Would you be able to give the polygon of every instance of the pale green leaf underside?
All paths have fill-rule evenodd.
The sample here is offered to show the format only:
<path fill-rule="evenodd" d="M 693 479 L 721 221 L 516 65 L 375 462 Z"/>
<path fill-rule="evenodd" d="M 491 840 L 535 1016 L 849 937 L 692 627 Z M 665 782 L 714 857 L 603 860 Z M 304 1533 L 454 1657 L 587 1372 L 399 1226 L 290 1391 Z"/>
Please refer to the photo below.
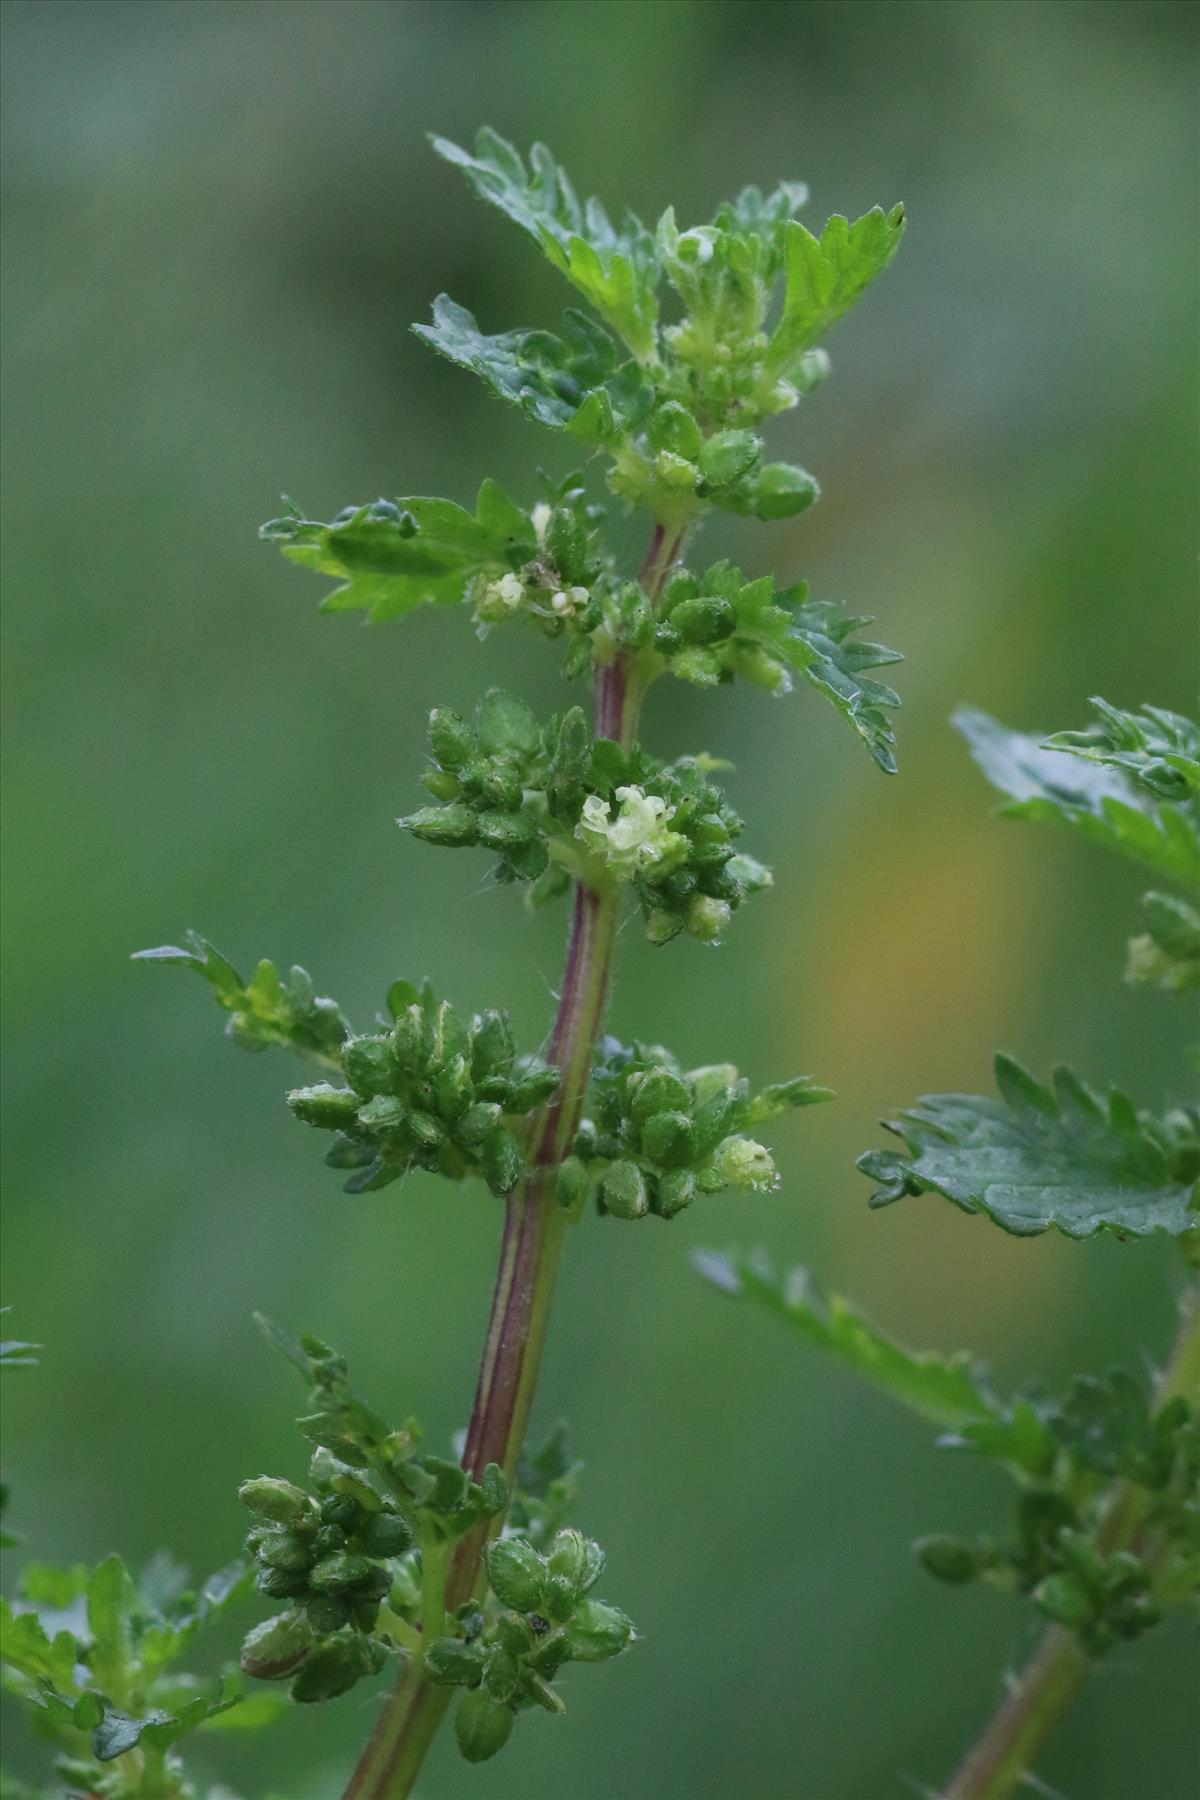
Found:
<path fill-rule="evenodd" d="M 968 1355 L 910 1351 L 867 1320 L 849 1301 L 835 1294 L 822 1298 L 802 1267 L 779 1275 L 760 1252 L 732 1251 L 726 1254 L 699 1250 L 694 1258 L 697 1269 L 723 1291 L 748 1301 L 785 1322 L 801 1337 L 846 1363 L 873 1386 L 944 1429 L 958 1431 L 969 1422 L 994 1412 L 995 1405 Z"/>
<path fill-rule="evenodd" d="M 768 346 L 769 366 L 782 370 L 821 338 L 832 325 L 851 308 L 891 260 L 899 246 L 905 225 L 904 207 L 896 206 L 886 213 L 878 206 L 852 223 L 838 214 L 830 218 L 818 238 L 795 219 L 785 225 L 784 264 L 786 285 L 783 311 Z"/>
<path fill-rule="evenodd" d="M 977 763 L 993 785 L 1010 798 L 1000 811 L 1007 817 L 1057 820 L 1087 839 L 1129 856 L 1159 874 L 1192 886 L 1200 886 L 1200 822 L 1194 801 L 1181 805 L 1157 797 L 1119 767 L 1081 757 L 1076 751 L 1048 748 L 1035 737 L 1007 729 L 981 711 L 965 707 L 955 713 L 952 721 L 967 741 Z"/>
<path fill-rule="evenodd" d="M 1056 1070 L 1052 1092 L 1011 1059 L 998 1055 L 995 1065 L 1000 1098 L 953 1094 L 924 1096 L 916 1107 L 884 1125 L 904 1141 L 905 1151 L 872 1151 L 859 1159 L 858 1167 L 877 1184 L 871 1203 L 879 1207 L 913 1193 L 936 1192 L 970 1213 L 982 1213 L 1014 1235 L 1034 1235 L 1053 1227 L 1073 1238 L 1085 1238 L 1102 1229 L 1141 1237 L 1160 1230 L 1178 1236 L 1197 1228 L 1196 1185 L 1176 1178 L 1164 1149 L 1139 1118 L 1127 1097 L 1114 1088 L 1105 1104 L 1068 1070 Z"/>

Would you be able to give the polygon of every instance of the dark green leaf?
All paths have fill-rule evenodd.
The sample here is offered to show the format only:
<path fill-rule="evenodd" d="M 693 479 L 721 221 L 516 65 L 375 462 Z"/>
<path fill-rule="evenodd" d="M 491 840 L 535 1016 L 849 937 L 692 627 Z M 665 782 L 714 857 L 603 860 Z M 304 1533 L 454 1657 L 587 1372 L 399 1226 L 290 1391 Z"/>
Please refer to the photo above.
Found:
<path fill-rule="evenodd" d="M 983 1212 L 1010 1233 L 1030 1236 L 1054 1226 L 1069 1237 L 1084 1238 L 1102 1229 L 1140 1236 L 1159 1230 L 1178 1236 L 1196 1229 L 1195 1187 L 1174 1181 L 1163 1146 L 1140 1121 L 1126 1096 L 1113 1088 L 1106 1106 L 1068 1070 L 1056 1070 L 1052 1092 L 1011 1059 L 998 1055 L 995 1064 L 1000 1099 L 953 1094 L 929 1096 L 886 1127 L 905 1142 L 906 1152 L 874 1151 L 860 1158 L 858 1167 L 878 1184 L 871 1203 L 882 1206 L 909 1194 L 935 1191 L 969 1212 Z"/>

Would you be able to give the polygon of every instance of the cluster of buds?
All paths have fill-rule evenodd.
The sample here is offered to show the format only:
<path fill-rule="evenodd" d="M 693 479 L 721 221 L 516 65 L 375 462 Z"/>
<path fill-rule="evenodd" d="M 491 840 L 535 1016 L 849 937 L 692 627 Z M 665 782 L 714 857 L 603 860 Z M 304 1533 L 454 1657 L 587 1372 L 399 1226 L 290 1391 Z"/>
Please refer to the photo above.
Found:
<path fill-rule="evenodd" d="M 589 1596 L 605 1565 L 601 1547 L 574 1529 L 558 1530 L 543 1555 L 524 1535 L 507 1535 L 493 1542 L 485 1553 L 490 1593 L 484 1610 L 468 1603 L 454 1618 L 458 1633 L 435 1639 L 424 1652 L 424 1670 L 432 1683 L 465 1688 L 456 1717 L 456 1736 L 465 1759 L 478 1763 L 497 1753 L 508 1740 L 518 1712 L 537 1706 L 555 1715 L 566 1711 L 562 1698 L 550 1683 L 566 1662 L 595 1663 L 620 1654 L 635 1639 L 634 1625 L 622 1611 Z"/>
<path fill-rule="evenodd" d="M 422 841 L 453 848 L 481 845 L 497 853 L 496 879 L 529 881 L 535 904 L 562 892 L 573 874 L 596 886 L 615 881 L 632 884 L 642 907 L 648 940 L 660 946 L 684 931 L 704 941 L 718 941 L 744 897 L 771 884 L 770 871 L 735 848 L 744 824 L 707 776 L 714 765 L 707 757 L 684 758 L 667 766 L 636 748 L 627 753 L 609 739 L 592 740 L 581 709 L 574 708 L 540 728 L 530 709 L 514 697 L 493 689 L 482 700 L 471 725 L 451 709 L 434 709 L 428 729 L 434 764 L 422 779 L 437 801 L 398 821 Z"/>
<path fill-rule="evenodd" d="M 316 1448 L 309 1466 L 309 1491 L 285 1479 L 263 1476 L 242 1484 L 238 1498 L 258 1517 L 245 1542 L 257 1565 L 256 1586 L 266 1597 L 287 1602 L 286 1609 L 252 1629 L 244 1641 L 240 1665 L 245 1673 L 264 1680 L 291 1680 L 292 1697 L 301 1703 L 331 1699 L 381 1668 L 389 1655 L 412 1650 L 421 1624 L 423 1558 L 506 1510 L 510 1493 L 499 1467 L 489 1465 L 478 1482 L 457 1462 L 423 1451 L 415 1420 L 396 1430 L 349 1389 L 344 1360 L 316 1337 L 292 1339 L 262 1319 L 267 1334 L 308 1379 L 310 1410 L 297 1423 Z"/>
<path fill-rule="evenodd" d="M 516 1057 L 507 1013 L 489 1010 L 466 1022 L 448 1002 L 438 1002 L 427 982 L 420 991 L 398 981 L 388 993 L 393 1023 L 380 1033 L 349 1037 L 340 1048 L 340 1066 L 348 1086 L 323 1083 L 290 1091 L 287 1102 L 300 1120 L 338 1134 L 326 1160 L 333 1167 L 353 1170 L 345 1189 L 354 1193 L 381 1188 L 416 1167 L 458 1178 L 479 1172 L 498 1197 L 509 1193 L 523 1174 L 524 1157 L 512 1125 L 547 1102 L 558 1086 L 558 1072 L 535 1056 Z"/>
<path fill-rule="evenodd" d="M 291 1679 L 293 1698 L 303 1703 L 333 1698 L 383 1666 L 388 1649 L 373 1635 L 382 1603 L 394 1583 L 389 1559 L 401 1555 L 413 1545 L 413 1525 L 368 1483 L 337 1463 L 328 1451 L 318 1450 L 313 1460 L 314 1497 L 288 1480 L 264 1476 L 244 1483 L 238 1497 L 262 1522 L 250 1530 L 245 1543 L 257 1563 L 256 1586 L 268 1597 L 288 1600 L 287 1609 L 254 1628 L 244 1640 L 241 1658 L 243 1672 L 263 1680 Z"/>
<path fill-rule="evenodd" d="M 582 1121 L 570 1154 L 558 1169 L 558 1193 L 562 1205 L 577 1211 L 594 1186 L 599 1211 L 624 1219 L 676 1216 L 700 1193 L 769 1191 L 779 1179 L 769 1151 L 745 1131 L 784 1111 L 830 1098 L 830 1092 L 803 1076 L 753 1095 L 733 1065 L 714 1065 L 685 1072 L 662 1046 L 626 1046 L 605 1038 L 592 1080 L 592 1117 Z"/>
<path fill-rule="evenodd" d="M 1091 1656 L 1147 1631 L 1195 1585 L 1200 1531 L 1195 1499 L 1200 1475 L 1200 1419 L 1186 1398 L 1178 1395 L 1153 1412 L 1147 1393 L 1128 1373 L 1116 1368 L 1103 1377 L 1077 1376 L 1061 1402 L 1039 1393 L 1018 1401 L 994 1453 L 1004 1450 L 1017 1428 L 1030 1447 L 1042 1444 L 1041 1454 L 1031 1456 L 1033 1480 L 1019 1491 L 1013 1538 L 1002 1543 L 987 1535 L 971 1540 L 939 1535 L 919 1540 L 915 1551 L 928 1572 L 952 1584 L 980 1579 L 1028 1594 L 1044 1615 L 1074 1630 Z M 1153 1565 L 1127 1550 L 1108 1552 L 1103 1543 L 1114 1478 L 1124 1482 L 1141 1519 L 1140 1542 L 1158 1545 Z M 989 1450 L 988 1426 L 981 1426 L 961 1440 Z"/>
<path fill-rule="evenodd" d="M 500 881 L 535 880 L 548 869 L 547 826 L 569 830 L 584 801 L 592 741 L 582 709 L 576 707 L 541 728 L 526 704 L 496 689 L 483 697 L 471 725 L 450 708 L 435 708 L 429 718 L 429 739 L 433 762 L 422 782 L 437 801 L 398 821 L 422 841 L 449 848 L 481 846 L 497 854 L 496 876 Z"/>

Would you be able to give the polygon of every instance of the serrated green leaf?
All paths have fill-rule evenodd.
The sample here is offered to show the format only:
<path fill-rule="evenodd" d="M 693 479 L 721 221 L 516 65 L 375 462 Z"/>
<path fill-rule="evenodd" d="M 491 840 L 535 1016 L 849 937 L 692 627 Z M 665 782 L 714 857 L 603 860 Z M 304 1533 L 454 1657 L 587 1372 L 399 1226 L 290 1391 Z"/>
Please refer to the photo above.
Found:
<path fill-rule="evenodd" d="M 1078 748 L 1049 748 L 1033 736 L 1009 730 L 981 711 L 966 707 L 956 710 L 952 722 L 963 735 L 984 775 L 1009 799 L 1000 809 L 1005 817 L 1057 820 L 1090 841 L 1120 852 L 1164 876 L 1200 887 L 1200 810 L 1194 797 L 1182 805 L 1163 800 L 1123 768 L 1103 759 L 1081 758 Z"/>
<path fill-rule="evenodd" d="M 1014 1235 L 1032 1235 L 1053 1227 L 1074 1238 L 1087 1237 L 1102 1229 L 1139 1236 L 1162 1230 L 1178 1237 L 1196 1229 L 1195 1186 L 1175 1181 L 1162 1145 L 1139 1119 L 1127 1097 L 1114 1088 L 1106 1105 L 1066 1069 L 1055 1071 L 1053 1090 L 1044 1087 L 1012 1059 L 998 1055 L 994 1066 L 1002 1098 L 949 1094 L 924 1097 L 915 1108 L 884 1124 L 905 1142 L 906 1152 L 874 1151 L 860 1158 L 858 1168 L 878 1184 L 871 1205 L 882 1206 L 909 1194 L 937 1192 L 966 1211 L 983 1213 Z"/>
<path fill-rule="evenodd" d="M 297 511 L 262 525 L 259 536 L 277 544 L 288 559 L 322 574 L 338 577 L 341 584 L 322 601 L 322 611 L 365 610 L 372 623 L 400 615 L 423 603 L 452 604 L 461 599 L 469 581 L 478 574 L 499 573 L 518 567 L 536 551 L 536 536 L 529 518 L 489 479 L 480 488 L 474 514 L 453 502 L 421 496 L 348 508 L 330 524 L 308 520 Z"/>
<path fill-rule="evenodd" d="M 58 1689 L 69 1690 L 73 1687 L 74 1670 L 80 1654 L 79 1646 L 71 1632 L 63 1631 L 50 1638 L 35 1612 L 15 1613 L 7 1600 L 0 1597 L 0 1658 L 31 1680 L 46 1678 Z"/>
<path fill-rule="evenodd" d="M 627 212 L 622 227 L 615 229 L 598 199 L 580 203 L 565 172 L 543 144 L 532 146 L 529 169 L 517 150 L 486 126 L 477 133 L 474 155 L 443 137 L 432 137 L 433 149 L 445 160 L 463 170 L 476 193 L 520 226 L 641 360 L 654 358 L 658 268 L 653 237 L 635 216 Z"/>
<path fill-rule="evenodd" d="M 898 248 L 905 226 L 904 207 L 896 206 L 886 213 L 877 206 L 851 224 L 839 214 L 830 218 L 818 239 L 795 219 L 784 226 L 784 263 L 786 285 L 783 311 L 768 346 L 767 365 L 781 374 L 850 309 L 888 264 Z"/>
<path fill-rule="evenodd" d="M 567 310 L 562 338 L 541 330 L 518 330 L 490 336 L 481 333 L 473 314 L 443 295 L 434 302 L 434 324 L 413 326 L 414 332 L 443 356 L 476 374 L 498 397 L 518 405 L 526 414 L 552 429 L 566 430 L 586 442 L 602 444 L 634 428 L 647 414 L 654 396 L 633 363 L 617 367 L 615 345 L 607 332 L 576 310 Z"/>
<path fill-rule="evenodd" d="M 89 1667 L 97 1683 L 106 1690 L 124 1692 L 133 1660 L 133 1618 L 137 1605 L 137 1593 L 133 1582 L 121 1558 L 113 1552 L 91 1570 L 87 1590 L 87 1620 L 91 1639 Z"/>
<path fill-rule="evenodd" d="M 999 1408 L 979 1371 L 965 1353 L 948 1356 L 910 1351 L 871 1323 L 847 1300 L 835 1294 L 823 1299 L 802 1267 L 779 1275 L 762 1253 L 698 1251 L 693 1260 L 700 1273 L 727 1294 L 744 1299 L 782 1320 L 802 1337 L 847 1364 L 872 1385 L 937 1425 L 959 1432 L 972 1421 L 993 1415 Z"/>
<path fill-rule="evenodd" d="M 192 968 L 207 980 L 219 1005 L 230 1014 L 229 1034 L 241 1047 L 255 1052 L 279 1045 L 333 1067 L 339 1067 L 336 1053 L 351 1027 L 333 1000 L 316 995 L 308 972 L 295 965 L 285 979 L 270 961 L 261 960 L 249 982 L 244 982 L 232 964 L 197 932 L 187 932 L 184 946 L 164 946 L 135 953 L 132 960 L 169 963 Z"/>
<path fill-rule="evenodd" d="M 1181 801 L 1200 789 L 1200 729 L 1194 721 L 1164 709 L 1147 706 L 1136 712 L 1123 711 L 1097 696 L 1089 701 L 1099 718 L 1087 731 L 1061 731 L 1043 740 L 1044 748 L 1063 751 L 1097 764 L 1118 769 L 1158 798 Z"/>
<path fill-rule="evenodd" d="M 837 708 L 864 742 L 873 760 L 885 773 L 896 773 L 895 735 L 887 712 L 900 706 L 900 697 L 891 687 L 866 677 L 862 671 L 902 660 L 901 654 L 874 643 L 849 641 L 861 627 L 873 622 L 870 618 L 850 616 L 835 602 L 805 601 L 795 607 L 782 644 L 789 664 Z"/>

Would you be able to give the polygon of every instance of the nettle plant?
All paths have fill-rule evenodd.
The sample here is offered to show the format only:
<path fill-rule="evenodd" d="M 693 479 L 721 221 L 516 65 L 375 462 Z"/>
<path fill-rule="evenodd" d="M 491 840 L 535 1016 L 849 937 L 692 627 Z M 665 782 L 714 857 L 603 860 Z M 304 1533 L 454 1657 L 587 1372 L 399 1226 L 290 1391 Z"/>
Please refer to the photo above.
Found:
<path fill-rule="evenodd" d="M 697 1266 L 722 1289 L 772 1314 L 941 1430 L 940 1445 L 989 1458 L 1016 1483 L 1012 1521 L 1000 1535 L 924 1537 L 914 1547 L 927 1572 L 951 1585 L 982 1581 L 1026 1595 L 1050 1627 L 949 1785 L 938 1790 L 946 1800 L 1002 1800 L 1024 1783 L 1045 1793 L 1031 1766 L 1097 1660 L 1182 1609 L 1200 1620 L 1200 1292 L 1185 1274 L 1200 1265 L 1200 1106 L 1191 1101 L 1159 1113 L 1138 1108 L 1119 1088 L 1102 1098 L 1064 1067 L 1044 1086 L 1010 1056 L 995 1058 L 998 1097 L 933 1094 L 885 1125 L 904 1147 L 868 1152 L 857 1165 L 875 1185 L 872 1207 L 931 1192 L 1022 1237 L 1055 1228 L 1074 1240 L 1109 1231 L 1122 1241 L 1169 1233 L 1182 1251 L 1178 1330 L 1173 1349 L 1157 1374 L 1114 1367 L 1077 1376 L 1060 1396 L 1034 1380 L 1005 1400 L 970 1356 L 912 1352 L 881 1331 L 839 1295 L 823 1298 L 802 1268 L 780 1276 L 760 1252 L 700 1253 Z M 984 773 L 1005 796 L 1006 817 L 1052 820 L 1137 862 L 1171 888 L 1141 897 L 1141 931 L 1129 943 L 1126 979 L 1174 995 L 1196 992 L 1200 981 L 1200 729 L 1188 719 L 1154 707 L 1130 714 L 1096 698 L 1094 725 L 1041 740 L 1006 729 L 980 711 L 962 708 L 955 721 Z"/>
<path fill-rule="evenodd" d="M 537 329 L 485 334 L 468 311 L 442 296 L 418 336 L 532 418 L 605 461 L 609 492 L 650 521 L 641 569 L 623 570 L 607 545 L 595 481 L 541 477 L 527 506 L 485 479 L 472 511 L 444 498 L 382 499 L 317 523 L 292 505 L 261 532 L 293 562 L 337 580 L 322 608 L 388 622 L 424 603 L 468 606 L 481 639 L 511 623 L 552 641 L 569 680 L 591 682 L 592 718 L 576 703 L 543 723 L 516 697 L 489 689 L 469 720 L 441 706 L 430 713 L 427 801 L 399 821 L 420 842 L 488 851 L 498 883 L 520 883 L 534 907 L 570 893 L 571 927 L 558 1007 L 543 1053 L 518 1049 L 503 1010 L 465 1011 L 404 978 L 391 983 L 380 1018 L 358 1031 L 302 970 L 260 962 L 249 980 L 201 937 L 140 954 L 202 975 L 242 1049 L 286 1048 L 315 1065 L 316 1079 L 286 1096 L 296 1118 L 328 1136 L 326 1160 L 353 1194 L 385 1188 L 416 1168 L 454 1179 L 479 1175 L 505 1208 L 498 1274 L 469 1428 L 450 1456 L 429 1452 L 413 1419 L 395 1423 L 352 1393 L 343 1360 L 323 1342 L 263 1326 L 309 1384 L 301 1430 L 312 1448 L 306 1483 L 262 1475 L 242 1485 L 254 1586 L 276 1609 L 246 1636 L 236 1677 L 216 1685 L 172 1670 L 210 1614 L 250 1579 L 233 1574 L 196 1592 L 152 1570 L 136 1583 L 115 1558 L 92 1570 L 29 1570 L 6 1634 L 9 1677 L 60 1751 L 54 1792 L 149 1799 L 196 1794 L 177 1756 L 180 1736 L 264 1716 L 287 1683 L 288 1704 L 327 1701 L 391 1665 L 397 1681 L 344 1793 L 359 1800 L 406 1796 L 451 1702 L 462 1755 L 478 1762 L 500 1751 L 523 1713 L 563 1711 L 559 1673 L 621 1654 L 636 1635 L 628 1616 L 598 1596 L 604 1553 L 572 1524 L 578 1474 L 557 1437 L 534 1456 L 524 1446 L 560 1251 L 590 1196 L 605 1219 L 669 1219 L 701 1197 L 772 1191 L 779 1177 L 758 1130 L 783 1113 L 830 1097 L 806 1077 L 755 1087 L 728 1062 L 687 1069 L 659 1043 L 601 1037 L 620 914 L 631 891 L 655 947 L 685 935 L 715 945 L 771 872 L 741 848 L 743 826 L 702 753 L 663 762 L 639 745 L 638 718 L 649 687 L 668 675 L 710 688 L 741 679 L 777 696 L 803 681 L 836 706 L 882 770 L 893 770 L 892 690 L 867 672 L 897 659 L 836 604 L 685 554 L 698 527 L 713 512 L 788 520 L 815 502 L 818 484 L 800 467 L 764 460 L 761 426 L 797 404 L 829 370 L 820 340 L 891 261 L 904 229 L 903 209 L 830 219 L 818 237 L 796 220 L 805 188 L 746 189 L 707 223 L 681 232 L 669 210 L 652 233 L 630 213 L 615 227 L 598 200 L 579 203 L 563 169 L 538 145 L 529 162 L 487 129 L 471 154 L 438 138 L 434 148 L 527 234 L 591 309 L 567 311 L 560 335 Z M 268 1681 L 266 1709 L 240 1694 L 246 1677 Z"/>

